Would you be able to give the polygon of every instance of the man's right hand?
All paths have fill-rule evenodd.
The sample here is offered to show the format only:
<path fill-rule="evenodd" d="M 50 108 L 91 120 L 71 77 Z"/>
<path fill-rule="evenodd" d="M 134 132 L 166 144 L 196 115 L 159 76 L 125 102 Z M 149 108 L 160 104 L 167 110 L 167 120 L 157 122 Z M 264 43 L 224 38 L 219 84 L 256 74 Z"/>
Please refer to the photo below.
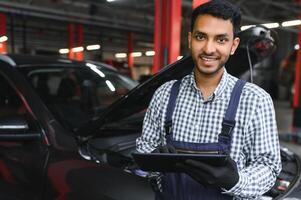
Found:
<path fill-rule="evenodd" d="M 159 145 L 156 149 L 151 152 L 153 153 L 177 153 L 176 148 L 175 150 L 174 146 L 167 144 L 165 145 Z"/>

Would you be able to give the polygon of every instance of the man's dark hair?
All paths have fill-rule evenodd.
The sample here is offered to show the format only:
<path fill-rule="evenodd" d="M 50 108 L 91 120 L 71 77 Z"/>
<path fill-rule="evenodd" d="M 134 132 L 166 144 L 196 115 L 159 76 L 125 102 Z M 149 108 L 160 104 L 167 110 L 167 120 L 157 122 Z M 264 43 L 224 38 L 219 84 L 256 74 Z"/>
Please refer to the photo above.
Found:
<path fill-rule="evenodd" d="M 240 9 L 236 6 L 225 0 L 212 0 L 208 2 L 199 6 L 193 10 L 191 21 L 191 32 L 193 31 L 194 25 L 196 20 L 198 16 L 206 14 L 212 15 L 212 16 L 226 20 L 230 19 L 233 25 L 234 33 L 235 36 L 240 30 L 241 14 L 241 13 Z"/>

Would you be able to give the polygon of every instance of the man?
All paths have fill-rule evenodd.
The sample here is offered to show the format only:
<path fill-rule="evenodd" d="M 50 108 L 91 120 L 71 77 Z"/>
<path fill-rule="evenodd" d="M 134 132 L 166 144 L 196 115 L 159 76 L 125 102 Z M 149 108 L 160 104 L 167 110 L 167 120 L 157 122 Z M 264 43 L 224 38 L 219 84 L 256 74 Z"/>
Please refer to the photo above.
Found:
<path fill-rule="evenodd" d="M 186 174 L 165 173 L 163 177 L 162 192 L 157 198 L 166 199 L 257 199 L 274 185 L 277 176 L 281 170 L 280 151 L 273 103 L 270 97 L 264 90 L 253 84 L 247 82 L 243 87 L 242 91 L 237 92 L 240 96 L 237 106 L 237 111 L 230 129 L 226 130 L 225 119 L 228 114 L 227 108 L 236 107 L 229 102 L 236 83 L 241 81 L 227 73 L 224 66 L 230 55 L 234 54 L 240 40 L 236 35 L 239 30 L 241 16 L 238 8 L 226 1 L 213 0 L 198 7 L 193 11 L 191 23 L 191 30 L 188 34 L 189 47 L 195 66 L 193 72 L 185 77 L 180 82 L 170 81 L 158 88 L 153 97 L 146 114 L 141 137 L 137 139 L 137 151 L 142 152 L 167 152 L 174 153 L 182 147 L 193 150 L 207 146 L 219 146 L 222 140 L 221 135 L 229 136 L 226 145 L 230 158 L 224 166 L 216 166 L 193 160 L 188 160 L 184 163 L 178 165 Z M 176 98 L 176 104 L 172 113 L 171 127 L 165 125 L 170 114 L 168 110 L 172 88 L 178 82 L 179 91 Z"/>

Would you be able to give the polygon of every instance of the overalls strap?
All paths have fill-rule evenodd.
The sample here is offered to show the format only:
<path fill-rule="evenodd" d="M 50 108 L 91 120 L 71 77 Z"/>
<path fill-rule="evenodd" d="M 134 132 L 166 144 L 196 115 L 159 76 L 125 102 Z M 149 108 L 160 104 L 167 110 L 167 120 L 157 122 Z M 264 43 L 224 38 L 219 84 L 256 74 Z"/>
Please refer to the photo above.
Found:
<path fill-rule="evenodd" d="M 246 81 L 239 79 L 236 83 L 231 94 L 231 95 L 228 107 L 226 111 L 225 116 L 222 123 L 222 132 L 221 134 L 226 136 L 231 134 L 232 131 L 235 125 L 235 117 L 240 98 L 242 91 L 243 88 L 246 83 Z M 176 102 L 177 96 L 178 95 L 181 82 L 181 80 L 177 80 L 172 86 L 168 104 L 167 109 L 165 124 L 166 135 L 167 135 L 171 134 L 170 129 L 172 125 L 172 117 Z"/>
<path fill-rule="evenodd" d="M 169 135 L 171 133 L 171 129 L 170 129 L 172 125 L 172 117 L 176 104 L 176 100 L 178 95 L 181 82 L 181 80 L 177 80 L 172 86 L 171 91 L 167 108 L 167 111 L 165 121 L 165 127 L 166 135 Z"/>
<path fill-rule="evenodd" d="M 242 91 L 243 88 L 246 83 L 246 81 L 239 79 L 236 83 L 232 91 L 230 99 L 227 110 L 226 111 L 225 116 L 222 123 L 222 130 L 221 135 L 228 136 L 230 136 L 235 125 L 235 118 L 237 109 L 239 104 L 240 98 Z"/>

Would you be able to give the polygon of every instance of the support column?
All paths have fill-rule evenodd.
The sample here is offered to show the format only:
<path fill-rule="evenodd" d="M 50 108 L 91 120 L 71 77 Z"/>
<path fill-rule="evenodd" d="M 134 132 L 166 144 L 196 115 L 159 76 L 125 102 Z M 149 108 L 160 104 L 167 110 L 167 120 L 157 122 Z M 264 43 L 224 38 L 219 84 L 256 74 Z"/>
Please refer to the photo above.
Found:
<path fill-rule="evenodd" d="M 68 26 L 68 47 L 69 51 L 68 56 L 69 59 L 73 59 L 74 57 L 74 51 L 73 53 L 72 49 L 74 46 L 74 24 L 70 23 Z"/>
<path fill-rule="evenodd" d="M 14 14 L 10 14 L 10 39 L 9 37 L 10 41 L 10 51 L 13 55 L 15 52 L 15 35 L 14 26 L 15 28 L 14 21 L 14 16 L 15 18 Z"/>
<path fill-rule="evenodd" d="M 23 16 L 22 19 L 22 51 L 25 55 L 26 54 L 28 53 L 27 44 L 27 20 L 26 16 Z"/>
<path fill-rule="evenodd" d="M 301 104 L 300 99 L 301 87 L 301 27 L 299 24 L 298 43 L 300 47 L 297 51 L 295 66 L 294 92 L 293 101 L 293 127 L 298 133 L 301 132 Z M 299 18 L 301 19 L 301 10 Z M 299 1 L 301 5 L 301 0 L 299 0 Z"/>
<path fill-rule="evenodd" d="M 161 0 L 153 0 L 155 1 L 154 16 L 154 48 L 155 54 L 153 58 L 153 64 L 152 73 L 154 74 L 158 72 L 161 65 L 161 58 L 160 58 L 162 54 L 161 49 L 161 41 L 160 43 L 161 35 L 161 22 L 162 16 L 161 18 L 162 13 L 161 8 L 162 10 Z"/>
<path fill-rule="evenodd" d="M 128 34 L 128 53 L 127 51 L 128 65 L 131 69 L 132 68 L 134 64 L 134 57 L 132 56 L 133 50 L 133 34 L 134 33 L 130 32 Z"/>
<path fill-rule="evenodd" d="M 180 54 L 181 33 L 181 0 L 176 1 L 172 0 L 170 0 L 169 9 L 169 20 L 170 18 L 169 26 L 170 24 L 168 35 L 168 63 L 171 63 L 177 61 L 177 59 Z"/>
<path fill-rule="evenodd" d="M 194 9 L 200 5 L 208 2 L 209 1 L 211 0 L 193 0 L 192 4 L 192 8 Z"/>
<path fill-rule="evenodd" d="M 7 37 L 6 34 L 6 14 L 2 13 L 0 13 L 0 37 L 2 37 L 4 39 L 3 37 Z M 4 42 L 0 42 L 0 53 L 3 54 L 3 53 L 7 53 L 7 41 L 2 41 Z"/>
<path fill-rule="evenodd" d="M 166 65 L 176 61 L 179 55 L 180 51 L 180 43 L 181 21 L 181 0 L 155 0 L 155 4 L 154 35 L 154 48 L 155 54 L 153 60 L 153 66 L 152 73 L 157 73 L 160 69 Z"/>
<path fill-rule="evenodd" d="M 128 65 L 131 75 L 133 75 L 134 59 L 133 54 L 132 56 L 133 50 L 133 32 L 129 32 L 128 35 L 128 48 L 127 55 Z"/>
<path fill-rule="evenodd" d="M 84 25 L 81 24 L 77 25 L 77 47 L 83 47 L 83 26 Z M 76 52 L 76 60 L 82 61 L 84 58 L 84 52 L 82 51 L 78 52 Z"/>

